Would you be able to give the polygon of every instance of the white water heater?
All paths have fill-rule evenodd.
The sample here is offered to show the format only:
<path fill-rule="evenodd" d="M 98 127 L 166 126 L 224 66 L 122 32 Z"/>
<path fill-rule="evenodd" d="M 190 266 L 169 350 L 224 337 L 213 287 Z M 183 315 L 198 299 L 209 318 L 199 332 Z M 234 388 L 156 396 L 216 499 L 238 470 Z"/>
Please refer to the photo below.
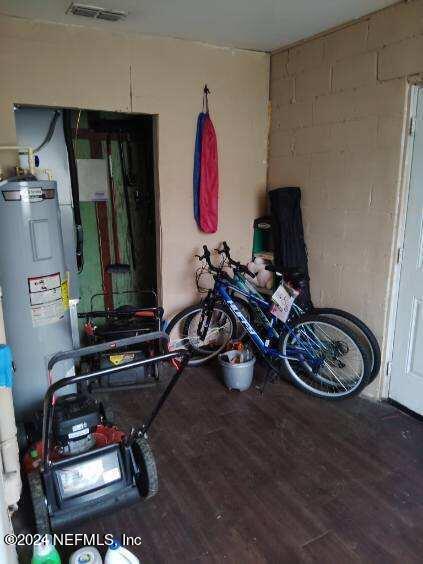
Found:
<path fill-rule="evenodd" d="M 3 293 L 3 310 L 7 343 L 11 347 L 16 369 L 14 377 L 13 396 L 17 419 L 23 419 L 41 407 L 43 398 L 49 383 L 47 364 L 50 357 L 57 352 L 72 348 L 69 308 L 69 292 L 67 276 L 65 269 L 63 245 L 60 221 L 56 181 L 25 181 L 13 182 L 5 181 L 0 183 L 0 283 Z M 51 379 L 56 380 L 72 373 L 73 363 L 59 363 L 55 368 Z"/>

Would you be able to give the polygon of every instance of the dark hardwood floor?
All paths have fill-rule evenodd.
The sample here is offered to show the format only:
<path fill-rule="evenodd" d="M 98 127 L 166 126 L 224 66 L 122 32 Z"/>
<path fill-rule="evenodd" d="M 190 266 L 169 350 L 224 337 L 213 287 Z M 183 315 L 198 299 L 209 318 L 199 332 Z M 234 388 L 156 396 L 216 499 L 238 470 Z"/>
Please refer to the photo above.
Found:
<path fill-rule="evenodd" d="M 423 424 L 389 405 L 373 403 L 361 398 L 331 403 L 308 397 L 282 381 L 268 386 L 263 397 L 254 389 L 241 393 L 227 391 L 216 378 L 217 367 L 188 369 L 151 430 L 150 439 L 158 465 L 161 492 L 153 499 L 80 526 L 76 532 L 140 535 L 143 545 L 135 551 L 143 564 L 182 562 L 285 563 L 305 562 L 332 563 L 366 562 L 373 563 L 412 563 L 423 562 Z M 121 392 L 108 396 L 107 401 L 123 428 L 140 421 L 155 392 Z M 27 529 L 23 511 L 16 517 L 17 529 Z"/>

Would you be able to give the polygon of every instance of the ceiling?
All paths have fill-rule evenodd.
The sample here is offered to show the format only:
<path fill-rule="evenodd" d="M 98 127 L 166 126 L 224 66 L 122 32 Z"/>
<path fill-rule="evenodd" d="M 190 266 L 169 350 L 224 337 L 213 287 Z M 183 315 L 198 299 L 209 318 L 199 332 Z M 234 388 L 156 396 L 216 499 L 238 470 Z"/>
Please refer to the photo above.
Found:
<path fill-rule="evenodd" d="M 125 11 L 130 14 L 125 21 L 113 23 L 93 20 L 65 14 L 72 0 L 0 0 L 0 14 L 29 18 L 41 21 L 56 22 L 99 27 L 106 29 L 174 37 L 190 40 L 197 40 L 213 44 L 264 51 L 269 51 L 313 35 L 330 28 L 349 21 L 396 2 L 396 0 L 184 0 L 74 0 L 78 3 Z"/>

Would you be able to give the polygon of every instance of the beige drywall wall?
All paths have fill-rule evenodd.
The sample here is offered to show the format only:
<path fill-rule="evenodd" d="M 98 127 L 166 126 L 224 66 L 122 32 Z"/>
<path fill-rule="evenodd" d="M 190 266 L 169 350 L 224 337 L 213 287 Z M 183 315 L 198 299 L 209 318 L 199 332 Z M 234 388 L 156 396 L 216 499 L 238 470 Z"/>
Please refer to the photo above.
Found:
<path fill-rule="evenodd" d="M 165 38 L 155 38 L 132 35 L 112 34 L 107 23 L 104 31 L 88 30 L 82 27 L 44 24 L 2 17 L 0 21 L 0 145 L 16 142 L 12 103 L 158 114 L 158 164 L 160 196 L 162 274 L 165 308 L 169 311 L 191 303 L 195 299 L 193 277 L 197 264 L 193 257 L 203 243 L 213 246 L 225 239 L 231 242 L 235 250 L 234 254 L 246 260 L 251 252 L 252 236 L 252 221 L 265 207 L 268 84 L 269 80 L 269 55 L 230 49 Z M 220 185 L 219 214 L 219 231 L 214 235 L 205 235 L 198 231 L 193 218 L 192 173 L 196 119 L 201 107 L 202 89 L 205 82 L 211 89 L 210 108 L 218 138 Z M 0 155 L 1 162 L 6 163 L 6 155 Z"/>
<path fill-rule="evenodd" d="M 346 27 L 277 53 L 271 57 L 271 77 L 270 92 L 272 111 L 268 181 L 271 188 L 287 185 L 297 185 L 303 188 L 303 206 L 306 240 L 308 245 L 313 299 L 317 304 L 342 307 L 357 314 L 369 323 L 381 341 L 385 338 L 390 272 L 392 261 L 400 177 L 400 167 L 406 99 L 407 75 L 423 72 L 423 0 L 415 0 L 381 11 Z M 378 396 L 380 388 L 376 382 L 368 392 Z"/>

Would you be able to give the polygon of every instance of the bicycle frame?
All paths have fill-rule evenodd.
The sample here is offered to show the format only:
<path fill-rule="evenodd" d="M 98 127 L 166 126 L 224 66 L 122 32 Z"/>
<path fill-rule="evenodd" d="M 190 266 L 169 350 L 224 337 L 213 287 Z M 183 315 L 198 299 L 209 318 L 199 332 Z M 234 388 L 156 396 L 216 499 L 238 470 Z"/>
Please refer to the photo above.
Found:
<path fill-rule="evenodd" d="M 265 341 L 260 337 L 256 331 L 237 306 L 227 291 L 224 284 L 217 282 L 216 287 L 217 293 L 227 305 L 243 326 L 248 333 L 255 344 L 260 350 L 264 354 L 274 357 L 281 358 L 287 358 L 281 355 L 280 351 L 269 346 L 268 344 L 269 338 Z M 251 296 L 250 298 L 258 304 L 263 305 L 264 302 L 268 308 L 268 303 L 255 297 Z M 268 321 L 268 327 L 273 329 L 273 320 Z M 239 290 L 235 287 L 231 287 L 235 289 L 240 295 L 248 296 Z"/>
<path fill-rule="evenodd" d="M 265 312 L 269 310 L 269 302 L 265 299 L 253 288 L 249 289 L 246 280 L 240 278 L 233 283 L 227 279 L 222 277 L 219 272 L 215 277 L 215 284 L 213 290 L 210 291 L 207 301 L 211 301 L 212 310 L 216 299 L 219 298 L 225 303 L 242 325 L 249 335 L 252 340 L 263 356 L 271 357 L 277 359 L 281 359 L 296 360 L 309 363 L 313 368 L 313 370 L 317 370 L 321 364 L 321 359 L 317 357 L 305 348 L 301 346 L 288 346 L 285 354 L 269 345 L 272 337 L 278 338 L 279 335 L 275 328 L 276 317 L 272 316 L 270 321 Z M 228 292 L 233 291 L 246 298 L 260 310 L 266 323 L 267 333 L 266 340 L 261 337 L 238 307 Z M 282 323 L 283 327 L 288 333 L 292 332 L 291 326 L 287 323 Z M 206 320 L 205 332 L 207 333 L 208 329 Z"/>

